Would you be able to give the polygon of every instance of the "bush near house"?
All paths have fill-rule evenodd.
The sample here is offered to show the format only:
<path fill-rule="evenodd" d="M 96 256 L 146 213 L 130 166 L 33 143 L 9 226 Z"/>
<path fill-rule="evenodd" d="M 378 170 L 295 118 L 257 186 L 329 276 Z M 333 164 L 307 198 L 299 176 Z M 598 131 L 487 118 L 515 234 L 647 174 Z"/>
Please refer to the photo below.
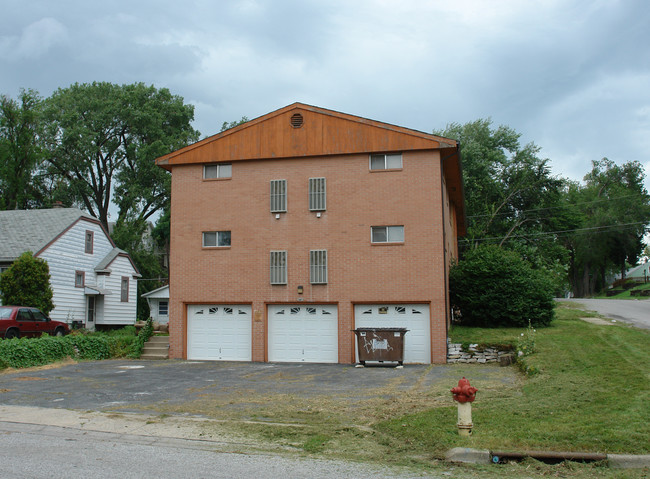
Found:
<path fill-rule="evenodd" d="M 34 257 L 32 252 L 28 251 L 22 254 L 0 277 L 0 296 L 2 304 L 34 307 L 40 309 L 46 316 L 54 308 L 53 293 L 50 283 L 49 266 L 45 260 Z"/>
<path fill-rule="evenodd" d="M 526 327 L 530 324 L 535 327 L 547 326 L 551 323 L 554 313 L 554 285 L 545 271 L 534 269 L 516 253 L 491 245 L 478 247 L 466 253 L 465 258 L 450 269 L 450 294 L 452 304 L 460 309 L 463 325 L 487 327 Z"/>
<path fill-rule="evenodd" d="M 134 326 L 128 326 L 119 330 L 106 333 L 100 332 L 91 332 L 84 330 L 79 330 L 65 337 L 52 337 L 45 334 L 39 338 L 17 338 L 9 340 L 0 340 L 0 369 L 8 367 L 21 368 L 39 366 L 70 358 L 77 360 L 98 360 L 114 358 L 137 358 L 141 355 L 142 349 L 141 343 L 146 341 L 143 334 L 136 334 Z"/>

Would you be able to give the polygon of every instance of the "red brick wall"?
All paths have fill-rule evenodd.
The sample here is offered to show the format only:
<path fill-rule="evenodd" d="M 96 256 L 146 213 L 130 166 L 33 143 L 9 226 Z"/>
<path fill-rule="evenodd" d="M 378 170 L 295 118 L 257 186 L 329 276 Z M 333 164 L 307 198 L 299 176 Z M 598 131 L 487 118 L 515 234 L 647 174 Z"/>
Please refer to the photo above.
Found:
<path fill-rule="evenodd" d="M 403 152 L 403 169 L 399 171 L 369 171 L 368 155 L 245 161 L 232 164 L 232 179 L 203 181 L 201 165 L 175 166 L 172 172 L 172 196 L 170 332 L 170 358 L 186 358 L 186 305 L 190 303 L 252 303 L 253 313 L 253 361 L 266 361 L 266 307 L 268 303 L 305 301 L 337 303 L 339 324 L 339 363 L 354 362 L 354 337 L 349 331 L 354 328 L 353 305 L 357 302 L 421 302 L 431 304 L 432 362 L 444 362 L 446 357 L 445 268 L 440 161 L 438 151 Z M 309 177 L 325 177 L 327 181 L 327 210 L 318 218 L 308 208 L 308 181 Z M 310 249 L 326 249 L 328 253 L 328 285 L 311 285 L 309 281 L 309 253 Z M 269 285 L 269 254 L 271 250 L 288 250 L 288 282 L 287 286 Z M 370 245 L 371 226 L 405 225 L 405 242 L 401 245 Z M 288 191 L 287 211 L 278 219 L 270 212 L 269 180 L 286 179 Z M 224 249 L 202 249 L 202 231 L 231 230 L 232 247 Z M 298 285 L 305 287 L 302 296 L 297 293 Z"/>

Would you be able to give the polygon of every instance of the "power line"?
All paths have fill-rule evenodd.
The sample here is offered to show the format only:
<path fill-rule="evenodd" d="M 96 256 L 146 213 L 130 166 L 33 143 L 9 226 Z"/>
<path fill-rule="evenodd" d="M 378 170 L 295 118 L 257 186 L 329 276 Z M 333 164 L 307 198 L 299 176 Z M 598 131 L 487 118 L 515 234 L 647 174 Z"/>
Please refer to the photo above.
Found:
<path fill-rule="evenodd" d="M 515 238 L 520 238 L 539 237 L 537 238 L 548 237 L 576 232 L 597 231 L 603 231 L 621 228 L 632 228 L 633 226 L 646 225 L 642 222 L 633 222 L 635 223 L 617 224 L 593 227 L 554 231 L 550 232 L 546 232 L 523 234 L 497 237 L 477 238 L 472 239 L 464 238 L 460 238 L 466 242 L 474 242 L 493 241 Z"/>
<path fill-rule="evenodd" d="M 619 200 L 639 196 L 637 195 L 627 195 L 623 196 L 614 198 L 605 198 L 583 202 L 571 203 L 569 205 L 575 206 L 595 203 L 609 201 L 615 201 Z M 523 210 L 519 211 L 519 213 L 524 213 L 536 211 L 550 210 L 554 209 L 563 208 L 568 205 L 560 205 L 558 206 L 553 206 Z M 502 213 L 486 214 L 467 216 L 468 219 L 486 217 L 491 217 L 507 215 L 511 215 L 511 212 L 506 212 Z"/>

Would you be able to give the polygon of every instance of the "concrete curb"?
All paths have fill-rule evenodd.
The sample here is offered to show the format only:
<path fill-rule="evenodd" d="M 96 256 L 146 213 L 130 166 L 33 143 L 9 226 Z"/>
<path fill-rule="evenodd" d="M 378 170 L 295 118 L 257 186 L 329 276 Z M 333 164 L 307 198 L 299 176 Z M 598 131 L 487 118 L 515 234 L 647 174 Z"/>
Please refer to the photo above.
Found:
<path fill-rule="evenodd" d="M 607 455 L 609 467 L 614 468 L 650 468 L 650 455 L 629 455 L 609 454 Z"/>
<path fill-rule="evenodd" d="M 488 450 L 483 450 L 458 447 L 448 451 L 446 455 L 446 460 L 450 462 L 455 462 L 481 464 L 488 464 L 492 463 L 492 453 Z M 607 463 L 610 468 L 620 468 L 633 469 L 650 468 L 650 455 L 633 455 L 607 454 Z M 559 459 L 566 453 L 556 453 Z M 555 454 L 549 450 L 548 455 Z"/>

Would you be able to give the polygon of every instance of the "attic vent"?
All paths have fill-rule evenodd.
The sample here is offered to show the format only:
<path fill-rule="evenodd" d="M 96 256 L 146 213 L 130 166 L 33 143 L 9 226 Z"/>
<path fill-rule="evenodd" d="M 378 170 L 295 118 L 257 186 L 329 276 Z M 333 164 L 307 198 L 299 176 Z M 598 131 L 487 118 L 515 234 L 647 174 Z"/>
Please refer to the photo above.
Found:
<path fill-rule="evenodd" d="M 304 121 L 303 116 L 299 113 L 295 113 L 297 114 L 292 115 L 291 120 L 290 118 L 291 126 L 294 128 L 301 128 L 303 125 Z"/>

